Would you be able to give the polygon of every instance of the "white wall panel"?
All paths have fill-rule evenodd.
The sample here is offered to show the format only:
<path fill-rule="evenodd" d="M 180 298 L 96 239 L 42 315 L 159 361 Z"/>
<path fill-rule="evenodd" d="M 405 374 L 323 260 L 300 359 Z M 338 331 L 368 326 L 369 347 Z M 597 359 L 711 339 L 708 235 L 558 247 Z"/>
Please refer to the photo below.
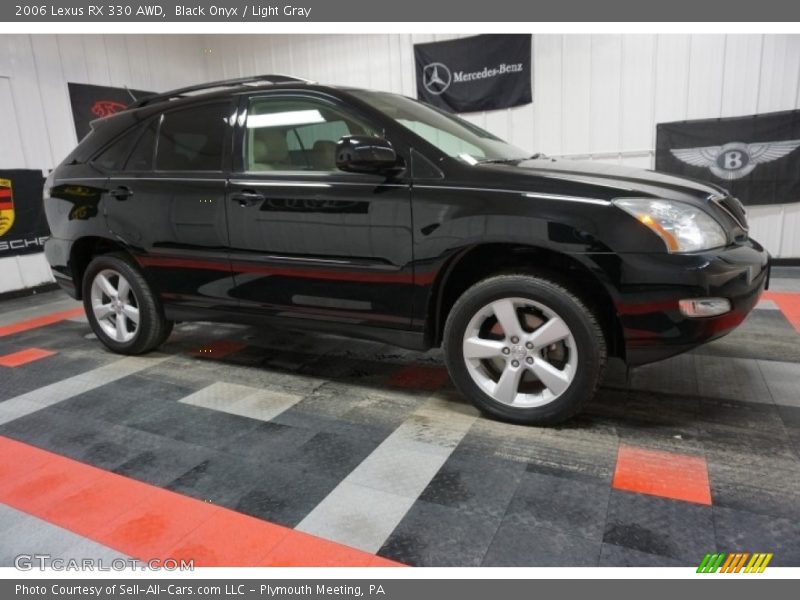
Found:
<path fill-rule="evenodd" d="M 689 78 L 686 119 L 694 119 L 710 117 L 717 117 L 721 115 L 723 81 L 727 35 L 692 35 L 690 39 L 690 53 L 688 67 Z"/>
<path fill-rule="evenodd" d="M 691 51 L 690 46 L 691 38 L 687 35 L 660 35 L 655 37 L 656 50 L 655 75 L 654 123 L 687 119 Z"/>
<path fill-rule="evenodd" d="M 758 111 L 765 112 L 783 110 L 800 107 L 800 43 L 797 35 L 770 35 L 764 36 L 760 74 Z"/>
<path fill-rule="evenodd" d="M 603 153 L 617 150 L 620 146 L 621 123 L 622 45 L 622 35 L 593 35 L 590 39 L 590 49 L 591 59 L 589 75 L 590 79 L 590 87 L 588 91 L 589 107 L 589 141 L 588 152 L 593 153 Z"/>
<path fill-rule="evenodd" d="M 725 117 L 754 113 L 758 111 L 758 100 L 760 89 L 758 84 L 761 67 L 763 36 L 759 35 L 742 35 L 740 36 L 727 36 L 724 57 L 724 62 L 721 111 L 720 116 Z"/>
<path fill-rule="evenodd" d="M 533 42 L 533 98 L 532 111 L 534 115 L 532 136 L 534 144 L 526 148 L 532 151 L 539 151 L 553 156 L 563 154 L 562 138 L 563 106 L 562 98 L 563 52 L 563 35 L 549 35 L 547 36 L 535 36 Z"/>
<path fill-rule="evenodd" d="M 561 80 L 563 109 L 562 114 L 562 151 L 566 154 L 578 154 L 590 151 L 591 122 L 591 104 L 592 100 L 591 89 L 592 55 L 591 51 L 592 43 L 591 36 L 566 35 L 562 37 L 563 71 Z"/>
<path fill-rule="evenodd" d="M 652 150 L 655 146 L 655 132 L 654 125 L 657 37 L 648 35 L 622 35 L 622 63 L 620 99 L 621 129 L 617 149 L 638 150 Z"/>
<path fill-rule="evenodd" d="M 203 53 L 203 40 L 202 36 L 88 35 L 0 35 L 0 111 L 6 123 L 0 148 L 0 168 L 19 168 L 40 169 L 45 173 L 56 165 L 77 143 L 67 88 L 68 82 L 123 86 L 160 91 L 207 79 L 208 65 Z M 23 256 L 0 258 L 0 293 L 38 285 L 53 280 L 43 254 Z"/>
<path fill-rule="evenodd" d="M 786 204 L 781 207 L 783 212 L 782 225 L 781 245 L 776 255 L 791 257 L 800 257 L 800 203 Z"/>
<path fill-rule="evenodd" d="M 0 165 L 10 166 L 11 165 L 25 165 L 25 158 L 22 147 L 22 138 L 16 118 L 16 109 L 10 83 L 10 79 L 7 77 L 0 76 L 0 115 L 3 115 L 6 120 L 6 126 L 0 146 Z"/>

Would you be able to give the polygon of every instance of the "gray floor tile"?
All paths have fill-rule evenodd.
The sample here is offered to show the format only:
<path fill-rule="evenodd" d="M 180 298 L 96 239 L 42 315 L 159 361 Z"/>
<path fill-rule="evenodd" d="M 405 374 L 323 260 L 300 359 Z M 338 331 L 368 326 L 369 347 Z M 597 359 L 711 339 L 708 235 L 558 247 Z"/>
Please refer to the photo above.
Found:
<path fill-rule="evenodd" d="M 482 564 L 483 566 L 502 567 L 549 567 L 553 566 L 588 567 L 597 566 L 600 558 L 601 542 L 559 532 L 542 527 L 524 526 L 505 520 L 497 531 Z"/>
<path fill-rule="evenodd" d="M 599 566 L 604 567 L 670 567 L 697 566 L 690 561 L 673 559 L 669 557 L 653 554 L 611 544 L 604 543 L 602 546 Z"/>
<path fill-rule="evenodd" d="M 712 507 L 612 490 L 603 542 L 645 552 L 670 557 L 691 564 L 698 564 L 706 553 L 716 551 Z"/>
<path fill-rule="evenodd" d="M 457 449 L 430 482 L 420 496 L 420 500 L 459 510 L 462 514 L 486 517 L 499 517 L 505 513 L 522 478 L 526 468 L 525 463 L 488 458 Z"/>
<path fill-rule="evenodd" d="M 522 527 L 533 528 L 540 527 L 587 539 L 602 541 L 608 508 L 610 491 L 607 485 L 596 483 L 589 483 L 568 478 L 527 472 L 523 476 L 514 496 L 505 514 L 504 522 Z"/>
<path fill-rule="evenodd" d="M 758 360 L 757 364 L 765 380 L 774 402 L 781 405 L 792 406 L 800 408 L 800 363 Z M 800 337 L 797 341 L 800 345 Z"/>
<path fill-rule="evenodd" d="M 500 515 L 489 518 L 485 515 L 477 515 L 457 509 L 423 501 L 415 503 L 379 550 L 380 555 L 413 566 L 456 567 L 480 566 L 501 521 Z"/>
<path fill-rule="evenodd" d="M 717 550 L 723 552 L 768 552 L 775 553 L 770 566 L 783 566 L 800 567 L 800 522 L 796 519 L 779 518 L 720 507 L 714 507 L 714 519 L 716 530 Z"/>
<path fill-rule="evenodd" d="M 700 395 L 712 398 L 732 399 L 742 401 L 772 404 L 773 400 L 758 364 L 756 360 L 705 355 L 696 355 L 695 360 L 698 376 L 698 386 Z"/>

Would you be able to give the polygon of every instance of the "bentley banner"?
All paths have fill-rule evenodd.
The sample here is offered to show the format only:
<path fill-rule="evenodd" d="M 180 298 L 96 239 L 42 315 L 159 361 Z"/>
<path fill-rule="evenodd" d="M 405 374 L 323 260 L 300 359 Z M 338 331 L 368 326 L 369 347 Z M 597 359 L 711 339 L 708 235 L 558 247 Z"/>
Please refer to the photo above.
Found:
<path fill-rule="evenodd" d="M 90 121 L 110 115 L 125 109 L 134 101 L 153 94 L 153 92 L 112 87 L 73 83 L 68 83 L 71 106 L 78 140 L 82 139 L 90 130 Z"/>
<path fill-rule="evenodd" d="M 40 170 L 16 169 L 18 170 L 0 170 L 0 258 L 10 256 L 42 252 L 44 243 L 49 235 L 49 231 L 43 210 L 42 195 L 44 179 Z"/>
<path fill-rule="evenodd" d="M 531 34 L 513 35 L 498 34 L 494 35 L 482 35 L 441 42 L 414 45 L 416 71 L 417 95 L 419 99 L 453 113 L 464 113 L 505 108 L 531 103 L 532 99 L 531 66 Z"/>
<path fill-rule="evenodd" d="M 800 109 L 742 117 L 698 120 L 657 124 L 656 170 L 709 181 L 725 188 L 747 205 L 788 203 L 800 201 Z"/>

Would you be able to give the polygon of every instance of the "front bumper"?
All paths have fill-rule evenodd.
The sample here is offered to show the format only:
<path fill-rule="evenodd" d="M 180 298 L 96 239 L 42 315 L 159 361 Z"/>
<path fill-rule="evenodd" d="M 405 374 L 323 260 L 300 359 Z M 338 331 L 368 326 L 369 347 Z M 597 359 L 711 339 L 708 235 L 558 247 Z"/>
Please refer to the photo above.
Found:
<path fill-rule="evenodd" d="M 769 279 L 769 254 L 757 242 L 750 240 L 743 244 L 712 252 L 688 255 L 620 254 L 618 278 L 618 297 L 615 301 L 624 340 L 626 362 L 632 367 L 660 360 L 680 353 L 725 335 L 738 326 L 755 306 Z M 713 317 L 691 318 L 682 314 L 678 304 L 681 299 L 703 297 L 728 298 L 732 309 L 725 314 Z"/>

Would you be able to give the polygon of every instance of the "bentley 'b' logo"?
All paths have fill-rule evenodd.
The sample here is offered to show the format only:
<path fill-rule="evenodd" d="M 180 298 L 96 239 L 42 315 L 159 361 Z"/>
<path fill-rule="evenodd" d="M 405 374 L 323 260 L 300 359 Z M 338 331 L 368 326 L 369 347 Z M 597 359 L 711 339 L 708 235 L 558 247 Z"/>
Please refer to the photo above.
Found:
<path fill-rule="evenodd" d="M 3 236 L 13 226 L 15 214 L 14 208 L 12 189 L 12 181 L 5 179 L 0 179 L 0 236 Z"/>
<path fill-rule="evenodd" d="M 694 148 L 674 149 L 669 151 L 679 160 L 690 165 L 707 168 L 720 179 L 731 180 L 739 179 L 748 175 L 755 169 L 757 165 L 773 161 L 786 156 L 800 146 L 800 139 L 783 141 L 750 143 L 734 142 L 728 143 L 721 146 L 713 146 Z"/>

